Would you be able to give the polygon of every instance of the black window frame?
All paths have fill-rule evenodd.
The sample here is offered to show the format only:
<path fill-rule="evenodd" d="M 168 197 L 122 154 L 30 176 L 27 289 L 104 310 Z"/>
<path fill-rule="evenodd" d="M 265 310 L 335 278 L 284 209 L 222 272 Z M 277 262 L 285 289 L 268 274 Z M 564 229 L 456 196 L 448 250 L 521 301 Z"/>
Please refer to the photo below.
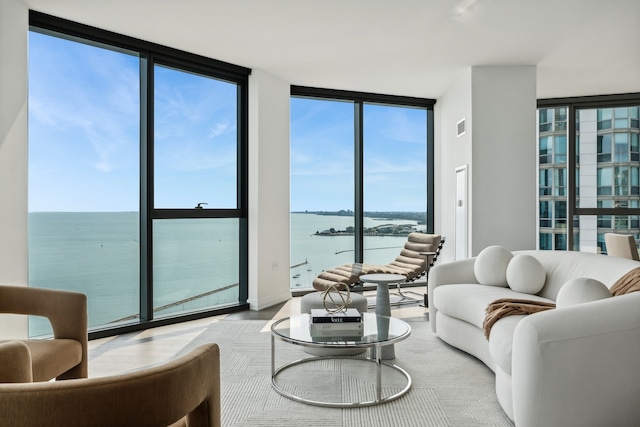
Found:
<path fill-rule="evenodd" d="M 578 97 L 539 99 L 537 103 L 537 109 L 567 107 L 567 165 L 568 169 L 567 182 L 567 204 L 566 208 L 567 220 L 567 231 L 566 250 L 574 250 L 575 244 L 575 223 L 571 218 L 576 218 L 582 215 L 600 216 L 607 215 L 638 215 L 640 209 L 625 207 L 599 208 L 580 208 L 577 204 L 577 160 L 576 143 L 577 139 L 576 120 L 579 110 L 586 109 L 625 107 L 632 107 L 640 105 L 640 93 L 628 93 L 624 94 L 600 95 Z M 600 121 L 598 121 L 598 129 L 600 129 Z"/>
<path fill-rule="evenodd" d="M 29 30 L 84 43 L 139 54 L 140 63 L 140 226 L 140 322 L 112 327 L 105 326 L 89 331 L 89 340 L 212 316 L 249 309 L 248 298 L 248 109 L 249 77 L 252 69 L 108 31 L 39 12 L 29 10 Z M 237 84 L 237 112 L 238 144 L 237 167 L 237 204 L 235 209 L 155 209 L 153 201 L 154 173 L 154 116 L 153 112 L 154 98 L 154 77 L 153 72 L 155 64 L 173 67 L 181 71 L 193 73 Z M 206 309 L 155 319 L 153 313 L 153 221 L 157 219 L 182 219 L 187 218 L 239 218 L 239 295 L 237 303 L 220 308 Z"/>

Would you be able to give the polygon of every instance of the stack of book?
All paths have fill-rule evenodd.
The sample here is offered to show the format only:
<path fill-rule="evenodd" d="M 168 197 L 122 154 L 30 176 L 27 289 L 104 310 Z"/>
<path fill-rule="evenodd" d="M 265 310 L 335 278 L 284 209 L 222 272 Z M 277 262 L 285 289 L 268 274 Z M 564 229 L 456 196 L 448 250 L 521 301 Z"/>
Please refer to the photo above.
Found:
<path fill-rule="evenodd" d="M 355 308 L 349 308 L 345 311 L 336 313 L 331 313 L 324 309 L 312 309 L 310 317 L 310 334 L 313 340 L 321 342 L 334 341 L 357 341 L 361 339 L 363 335 L 363 327 L 362 316 Z"/>

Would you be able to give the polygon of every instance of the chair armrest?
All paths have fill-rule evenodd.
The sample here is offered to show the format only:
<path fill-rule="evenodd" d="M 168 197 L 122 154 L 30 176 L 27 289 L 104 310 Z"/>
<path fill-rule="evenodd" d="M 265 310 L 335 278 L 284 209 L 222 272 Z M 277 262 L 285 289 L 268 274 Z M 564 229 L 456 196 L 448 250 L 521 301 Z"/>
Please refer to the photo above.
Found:
<path fill-rule="evenodd" d="M 640 352 L 640 292 L 579 305 L 552 310 L 528 316 L 519 323 L 514 332 L 512 370 L 512 385 L 515 424 L 520 427 L 567 426 L 635 425 L 640 417 L 640 407 L 637 400 L 640 395 L 640 372 L 637 368 Z"/>
<path fill-rule="evenodd" d="M 33 381 L 32 372 L 31 356 L 27 345 L 20 341 L 8 341 L 10 342 L 0 343 L 0 383 L 27 383 Z"/>
<path fill-rule="evenodd" d="M 88 323 L 87 316 L 87 302 L 86 295 L 76 292 L 49 289 L 18 286 L 4 286 L 0 287 L 0 313 L 7 313 L 43 316 L 49 319 L 53 330 L 54 339 L 72 339 L 81 343 L 83 349 L 82 356 L 82 362 L 78 371 L 72 374 L 71 377 L 86 377 L 88 373 L 87 362 Z"/>
<path fill-rule="evenodd" d="M 160 365 L 120 375 L 63 381 L 39 382 L 28 384 L 0 384 L 0 412 L 2 425 L 42 427 L 57 426 L 157 426 L 178 425 L 219 427 L 221 423 L 220 372 L 220 352 L 217 344 L 209 343 L 192 350 L 186 355 Z M 179 421 L 186 415 L 186 420 Z"/>
<path fill-rule="evenodd" d="M 430 269 L 429 273 L 427 290 L 429 303 L 429 319 L 432 331 L 436 333 L 436 309 L 433 303 L 434 299 L 434 291 L 437 286 L 448 284 L 467 284 L 478 283 L 474 271 L 475 258 L 454 261 L 437 265 Z"/>

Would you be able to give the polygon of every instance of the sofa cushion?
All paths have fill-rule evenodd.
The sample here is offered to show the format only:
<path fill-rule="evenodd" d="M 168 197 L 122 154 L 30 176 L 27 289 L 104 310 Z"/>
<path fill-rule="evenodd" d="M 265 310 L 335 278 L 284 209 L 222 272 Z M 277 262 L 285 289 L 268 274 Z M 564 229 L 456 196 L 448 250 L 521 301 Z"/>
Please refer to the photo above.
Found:
<path fill-rule="evenodd" d="M 578 277 L 586 277 L 598 280 L 611 288 L 614 283 L 624 275 L 640 265 L 638 261 L 604 255 L 574 251 L 563 251 L 531 250 L 518 252 L 533 256 L 542 263 L 547 274 L 545 285 L 538 295 L 555 301 L 558 293 L 562 286 L 571 279 Z"/>
<path fill-rule="evenodd" d="M 510 251 L 503 247 L 495 245 L 487 247 L 480 252 L 476 258 L 474 266 L 474 273 L 479 283 L 488 286 L 493 286 L 508 287 L 506 275 L 507 267 L 513 255 Z"/>
<path fill-rule="evenodd" d="M 521 254 L 516 254 L 510 261 L 507 267 L 506 276 L 509 287 L 515 291 L 530 294 L 536 294 L 543 288 L 546 278 L 546 274 L 541 262 L 531 255 Z"/>
<path fill-rule="evenodd" d="M 612 296 L 610 290 L 601 282 L 597 280 L 589 278 L 574 278 L 564 284 L 558 293 L 556 300 L 556 304 L 557 308 L 569 307 L 573 305 L 585 303 L 601 299 L 607 298 Z"/>
<path fill-rule="evenodd" d="M 447 315 L 470 323 L 482 330 L 485 317 L 485 311 L 488 305 L 496 300 L 504 298 L 520 299 L 524 299 L 547 302 L 554 302 L 547 299 L 534 295 L 516 292 L 507 287 L 486 286 L 475 284 L 454 284 L 450 285 L 440 285 L 433 290 L 434 296 L 432 303 L 436 309 Z"/>

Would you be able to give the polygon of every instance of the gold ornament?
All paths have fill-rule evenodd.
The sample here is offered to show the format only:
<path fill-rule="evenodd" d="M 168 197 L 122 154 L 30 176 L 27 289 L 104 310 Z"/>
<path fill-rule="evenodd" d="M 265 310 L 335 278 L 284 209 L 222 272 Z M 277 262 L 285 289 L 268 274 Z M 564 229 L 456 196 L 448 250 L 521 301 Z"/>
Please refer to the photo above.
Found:
<path fill-rule="evenodd" d="M 330 286 L 323 291 L 322 299 L 324 308 L 330 313 L 338 313 L 346 311 L 348 305 L 351 301 L 350 294 L 350 287 L 344 283 L 337 283 Z M 347 294 L 341 292 L 340 288 L 344 288 Z"/>

